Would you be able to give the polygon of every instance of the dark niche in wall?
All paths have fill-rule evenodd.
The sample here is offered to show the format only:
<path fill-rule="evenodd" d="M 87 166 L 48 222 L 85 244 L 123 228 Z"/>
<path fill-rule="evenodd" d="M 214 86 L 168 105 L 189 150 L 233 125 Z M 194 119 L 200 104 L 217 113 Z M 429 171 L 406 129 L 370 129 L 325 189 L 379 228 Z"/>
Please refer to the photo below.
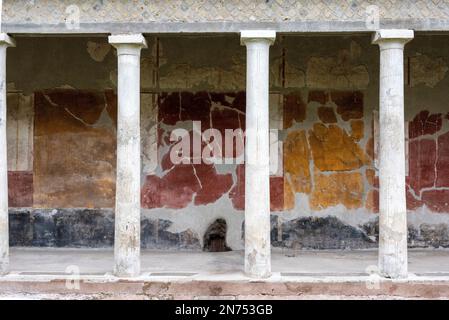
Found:
<path fill-rule="evenodd" d="M 226 240 L 227 224 L 224 219 L 217 219 L 209 226 L 204 236 L 204 244 L 203 251 L 212 252 L 221 252 L 232 251 L 226 244 Z"/>

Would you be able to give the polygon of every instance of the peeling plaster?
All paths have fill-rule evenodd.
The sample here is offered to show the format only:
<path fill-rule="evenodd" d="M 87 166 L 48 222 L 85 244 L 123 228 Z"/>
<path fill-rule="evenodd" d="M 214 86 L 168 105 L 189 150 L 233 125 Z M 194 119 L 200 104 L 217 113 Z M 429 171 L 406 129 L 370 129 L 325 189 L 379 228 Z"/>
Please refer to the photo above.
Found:
<path fill-rule="evenodd" d="M 91 58 L 97 62 L 102 62 L 111 49 L 111 45 L 107 43 L 99 43 L 91 41 L 87 41 L 87 51 L 89 54 Z"/>
<path fill-rule="evenodd" d="M 365 89 L 369 83 L 369 75 L 367 67 L 359 63 L 362 50 L 356 41 L 351 41 L 350 48 L 338 51 L 337 55 L 333 57 L 311 57 L 308 62 L 307 65 L 306 77 L 307 87 L 311 88 L 338 89 L 345 89 L 349 88 L 356 89 Z"/>
<path fill-rule="evenodd" d="M 169 64 L 165 71 L 160 77 L 159 82 L 160 89 L 173 91 L 181 89 L 185 90 L 192 89 L 205 89 L 225 91 L 232 91 L 244 89 L 246 81 L 245 77 L 246 71 L 245 63 L 239 59 L 239 56 L 233 56 L 233 64 L 227 69 L 220 67 L 193 67 L 189 64 L 185 63 L 181 64 Z"/>
<path fill-rule="evenodd" d="M 366 105 L 364 109 L 365 133 L 359 144 L 363 148 L 370 137 L 372 110 L 378 106 L 377 95 L 378 88 L 377 77 L 377 50 L 366 45 L 358 45 L 359 40 L 350 42 L 347 49 L 337 50 L 342 47 L 336 41 L 330 42 L 329 47 L 324 49 L 319 41 L 315 44 L 311 42 L 300 51 L 293 51 L 285 63 L 285 75 L 283 87 L 279 60 L 271 62 L 271 70 L 272 90 L 285 91 L 304 87 L 330 89 L 343 89 L 354 88 L 366 90 Z M 245 60 L 235 53 L 233 64 L 225 64 L 226 57 L 213 56 L 200 65 L 182 60 L 189 60 L 191 56 L 175 61 L 162 53 L 162 44 L 158 52 L 153 44 L 153 49 L 141 59 L 142 69 L 142 88 L 149 91 L 164 90 L 239 90 L 245 88 Z M 224 218 L 228 224 L 228 242 L 234 250 L 242 248 L 241 227 L 244 217 L 243 211 L 235 210 L 226 195 L 215 202 L 207 205 L 195 206 L 191 203 L 183 210 L 167 209 L 142 209 L 143 214 L 151 218 L 167 219 L 174 222 L 169 229 L 175 231 L 193 230 L 202 241 L 203 235 L 209 224 L 217 218 Z M 411 58 L 411 86 L 415 89 L 406 93 L 408 118 L 413 118 L 416 110 L 422 110 L 424 105 L 434 113 L 446 108 L 447 94 L 445 89 L 432 90 L 428 88 L 444 88 L 447 84 L 447 65 L 443 58 L 435 58 L 431 53 L 427 55 L 417 54 Z M 9 90 L 30 90 L 26 74 L 37 74 L 33 90 L 40 86 L 50 88 L 67 83 L 68 87 L 78 87 L 82 84 L 94 88 L 93 82 L 81 72 L 74 77 L 69 70 L 64 69 L 64 75 L 70 74 L 70 82 L 58 73 L 68 61 L 58 57 L 52 68 L 48 68 L 50 62 L 44 61 L 44 73 L 35 62 L 32 69 L 21 69 L 19 60 L 8 64 L 11 68 L 9 75 L 17 74 L 8 85 Z M 349 210 L 341 205 L 331 207 L 318 211 L 311 210 L 308 204 L 308 196 L 304 194 L 295 194 L 296 207 L 292 210 L 288 210 L 272 213 L 286 222 L 299 217 L 321 217 L 334 216 L 345 223 L 361 230 L 362 225 L 376 220 L 378 215 L 363 208 Z M 76 61 L 75 69 L 81 65 L 98 66 L 89 77 L 99 79 L 96 85 L 104 87 L 111 84 L 108 74 L 116 84 L 116 61 L 114 56 L 105 54 L 99 62 L 90 54 L 86 55 L 85 47 L 86 39 L 77 44 L 82 50 L 76 55 L 71 55 L 68 59 Z M 409 212 L 409 224 L 417 228 L 424 223 L 436 226 L 440 224 L 449 224 L 449 215 L 445 213 L 436 213 L 425 206 Z M 307 109 L 307 119 L 295 124 L 280 135 L 297 129 L 310 130 L 314 122 L 318 122 L 317 109 L 321 103 L 310 102 Z M 157 138 L 157 132 L 148 135 L 150 141 L 146 147 L 147 152 L 143 150 L 143 173 L 162 175 L 159 167 L 154 172 L 148 169 L 154 162 L 154 142 Z M 214 166 L 219 174 L 232 173 L 234 184 L 237 182 L 235 165 Z M 35 46 L 37 40 L 27 39 L 21 42 L 31 46 L 15 48 L 31 59 L 29 48 Z M 204 47 L 190 46 L 189 50 L 203 56 L 211 47 L 205 39 Z M 336 113 L 338 126 L 350 132 L 350 122 L 343 120 L 340 114 Z M 54 44 L 49 44 L 44 40 L 45 48 L 53 48 L 59 57 L 64 57 Z M 92 42 L 91 49 L 95 58 L 101 58 L 100 52 L 96 49 L 96 42 Z M 191 127 L 191 121 L 180 121 L 175 127 Z M 157 154 L 162 155 L 169 151 L 166 146 L 160 146 Z M 151 128 L 151 124 L 157 123 L 158 119 L 151 119 L 142 127 Z M 364 173 L 369 166 L 363 166 L 358 170 L 352 171 Z M 372 186 L 365 180 L 364 190 L 368 191 Z M 332 101 L 326 104 L 335 110 L 336 106 Z M 445 121 L 442 126 L 447 131 L 449 121 Z M 160 68 L 162 76 L 160 80 L 157 74 Z M 162 125 L 165 131 L 173 127 Z M 21 55 L 10 54 L 12 59 Z M 32 50 L 42 50 L 41 46 Z M 313 168 L 313 159 L 309 166 Z M 436 46 L 435 51 L 442 49 Z M 63 49 L 67 51 L 73 48 Z"/>
<path fill-rule="evenodd" d="M 157 218 L 169 220 L 173 222 L 167 231 L 178 233 L 189 229 L 197 235 L 201 243 L 201 247 L 203 247 L 203 236 L 210 224 L 217 219 L 221 218 L 225 220 L 228 226 L 228 231 L 226 237 L 226 242 L 232 250 L 239 250 L 243 249 L 243 243 L 241 229 L 242 224 L 244 219 L 244 215 L 243 211 L 238 211 L 233 208 L 231 200 L 227 197 L 222 197 L 214 203 L 206 205 L 194 206 L 193 202 L 186 207 L 182 209 L 182 214 L 176 209 L 159 208 L 151 209 L 142 209 L 142 216 L 152 219 L 157 219 Z"/>
<path fill-rule="evenodd" d="M 409 58 L 410 60 L 410 85 L 413 87 L 422 84 L 432 88 L 436 86 L 441 80 L 445 78 L 446 74 L 449 69 L 444 59 L 440 57 L 438 58 L 434 58 L 424 54 L 418 53 L 414 56 Z"/>

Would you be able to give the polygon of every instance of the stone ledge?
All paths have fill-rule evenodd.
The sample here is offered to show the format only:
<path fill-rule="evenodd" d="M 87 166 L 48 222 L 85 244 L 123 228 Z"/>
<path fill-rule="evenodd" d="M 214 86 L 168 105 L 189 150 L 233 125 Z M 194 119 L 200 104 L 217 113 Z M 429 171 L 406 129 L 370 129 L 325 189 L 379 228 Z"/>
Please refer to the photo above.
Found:
<path fill-rule="evenodd" d="M 381 280 L 378 284 L 378 288 L 372 287 L 368 277 L 344 277 L 340 278 L 334 277 L 297 278 L 293 281 L 284 279 L 261 281 L 249 281 L 241 278 L 228 276 L 226 280 L 221 279 L 216 276 L 207 280 L 163 279 L 119 279 L 111 277 L 85 277 L 80 280 L 80 290 L 67 289 L 66 281 L 70 281 L 74 278 L 44 278 L 36 276 L 16 276 L 11 275 L 0 278 L 0 295 L 34 294 L 49 295 L 77 295 L 100 299 L 107 299 L 124 297 L 128 298 L 153 299 L 195 299 L 206 298 L 241 299 L 247 297 L 254 299 L 269 299 L 280 298 L 297 299 L 332 298 L 376 298 L 411 299 L 415 298 L 426 299 L 449 298 L 449 277 L 417 277 L 406 280 Z"/>
<path fill-rule="evenodd" d="M 79 29 L 67 29 L 66 25 L 62 23 L 56 24 L 46 24 L 11 22 L 6 22 L 2 24 L 3 31 L 14 35 L 34 35 L 38 34 L 61 35 L 67 34 L 76 35 L 85 35 L 94 34 L 104 36 L 111 33 L 169 34 L 173 33 L 188 34 L 233 33 L 237 34 L 244 29 L 270 29 L 280 33 L 319 34 L 326 33 L 333 34 L 337 32 L 348 33 L 357 33 L 372 34 L 373 30 L 367 29 L 365 20 L 359 21 L 300 21 L 278 22 L 234 22 L 230 21 L 218 22 L 151 22 L 147 23 L 143 22 L 115 23 L 110 22 L 94 23 L 80 23 Z M 380 22 L 381 27 L 387 29 L 412 29 L 419 32 L 449 32 L 449 20 L 429 19 L 398 19 L 393 21 L 387 20 Z"/>

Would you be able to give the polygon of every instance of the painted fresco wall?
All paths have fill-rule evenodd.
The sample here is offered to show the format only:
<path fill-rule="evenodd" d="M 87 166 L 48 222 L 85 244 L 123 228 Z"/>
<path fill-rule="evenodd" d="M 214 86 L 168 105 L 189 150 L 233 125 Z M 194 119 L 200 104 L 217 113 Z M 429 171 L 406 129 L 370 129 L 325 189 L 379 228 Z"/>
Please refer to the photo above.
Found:
<path fill-rule="evenodd" d="M 270 80 L 270 128 L 276 130 L 280 142 L 271 147 L 277 164 L 272 166 L 270 181 L 272 220 L 272 244 L 276 247 L 320 249 L 366 248 L 377 247 L 378 193 L 377 164 L 378 122 L 378 48 L 370 44 L 369 37 L 286 37 L 280 37 L 271 49 Z M 60 246 L 111 246 L 113 241 L 113 212 L 115 187 L 116 57 L 114 50 L 102 38 L 44 39 L 22 38 L 8 56 L 8 156 L 11 241 L 13 245 Z M 232 153 L 224 164 L 206 163 L 189 150 L 190 163 L 174 164 L 169 155 L 179 145 L 170 137 L 174 130 L 185 129 L 193 141 L 195 135 L 214 128 L 224 135 L 226 129 L 245 129 L 245 52 L 237 37 L 149 37 L 149 49 L 142 52 L 141 130 L 142 140 L 142 245 L 146 248 L 203 249 L 205 232 L 219 218 L 226 222 L 226 245 L 235 250 L 243 248 L 244 197 L 244 165 L 238 162 L 239 154 Z M 440 36 L 417 37 L 407 48 L 405 61 L 406 77 L 407 195 L 409 214 L 409 246 L 449 246 L 449 110 L 447 100 L 449 46 L 444 46 Z M 227 146 L 222 140 L 218 145 L 223 152 Z M 201 151 L 209 143 L 200 141 Z"/>

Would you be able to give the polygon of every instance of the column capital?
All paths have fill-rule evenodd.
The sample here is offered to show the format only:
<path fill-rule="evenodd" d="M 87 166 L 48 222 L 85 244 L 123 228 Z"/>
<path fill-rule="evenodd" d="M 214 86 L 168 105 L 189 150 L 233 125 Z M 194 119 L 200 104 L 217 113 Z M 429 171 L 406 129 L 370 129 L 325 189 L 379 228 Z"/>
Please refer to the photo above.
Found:
<path fill-rule="evenodd" d="M 116 35 L 110 35 L 108 38 L 108 42 L 113 46 L 118 49 L 125 48 L 133 48 L 138 49 L 147 48 L 147 44 L 146 40 L 142 34 L 118 34 Z"/>
<path fill-rule="evenodd" d="M 380 29 L 375 32 L 372 37 L 372 44 L 376 44 L 381 45 L 385 43 L 392 43 L 404 45 L 408 42 L 414 38 L 414 31 L 407 29 Z"/>
<path fill-rule="evenodd" d="M 8 47 L 14 47 L 16 46 L 16 42 L 15 42 L 14 38 L 10 37 L 7 33 L 0 33 L 0 45 L 6 45 Z"/>
<path fill-rule="evenodd" d="M 242 30 L 241 33 L 241 45 L 245 45 L 249 42 L 256 42 L 260 41 L 264 42 L 268 42 L 270 45 L 274 43 L 276 36 L 276 32 L 273 30 Z"/>

